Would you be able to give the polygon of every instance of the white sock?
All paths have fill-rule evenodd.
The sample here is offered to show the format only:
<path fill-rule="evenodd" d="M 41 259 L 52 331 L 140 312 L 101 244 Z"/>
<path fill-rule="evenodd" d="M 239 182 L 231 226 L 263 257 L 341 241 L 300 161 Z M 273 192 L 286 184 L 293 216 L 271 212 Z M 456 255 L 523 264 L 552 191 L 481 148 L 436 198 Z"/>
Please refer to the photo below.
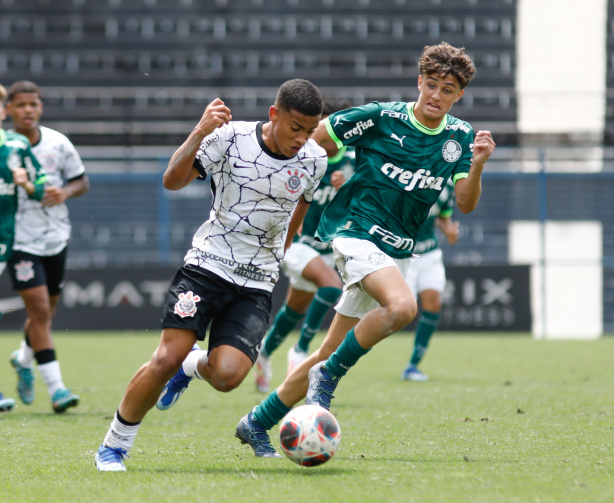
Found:
<path fill-rule="evenodd" d="M 117 449 L 122 449 L 129 452 L 134 443 L 140 424 L 133 425 L 129 426 L 122 423 L 117 419 L 117 414 L 115 414 L 108 431 L 103 442 L 103 445 Z"/>
<path fill-rule="evenodd" d="M 22 338 L 17 358 L 18 363 L 23 367 L 32 368 L 34 364 L 34 352 L 32 348 L 26 344 L 26 340 Z"/>
<path fill-rule="evenodd" d="M 188 355 L 184 361 L 182 365 L 183 370 L 186 375 L 190 377 L 195 377 L 201 380 L 204 380 L 197 370 L 198 362 L 201 361 L 204 365 L 208 360 L 208 354 L 206 350 L 192 350 Z"/>
<path fill-rule="evenodd" d="M 59 389 L 64 389 L 65 387 L 62 380 L 59 361 L 55 360 L 48 363 L 38 365 L 38 369 L 41 375 L 43 380 L 47 386 L 48 391 L 50 398 Z"/>

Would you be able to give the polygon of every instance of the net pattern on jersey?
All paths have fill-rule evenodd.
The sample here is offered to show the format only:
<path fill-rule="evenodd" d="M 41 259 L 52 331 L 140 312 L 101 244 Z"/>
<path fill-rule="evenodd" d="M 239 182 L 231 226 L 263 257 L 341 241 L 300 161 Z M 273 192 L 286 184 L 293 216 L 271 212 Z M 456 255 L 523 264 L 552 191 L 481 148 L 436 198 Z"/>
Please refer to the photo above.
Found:
<path fill-rule="evenodd" d="M 263 142 L 258 140 L 259 130 L 254 123 L 232 123 L 205 139 L 197 155 L 198 160 L 204 170 L 211 175 L 213 203 L 209 218 L 194 235 L 193 248 L 188 255 L 191 263 L 216 272 L 226 279 L 243 286 L 254 286 L 254 282 L 276 283 L 278 275 L 278 264 L 283 257 L 285 241 L 290 220 L 301 196 L 311 201 L 317 182 L 316 170 L 321 177 L 326 165 L 326 157 L 316 164 L 316 159 L 322 158 L 318 148 L 308 144 L 292 159 L 280 159 L 263 150 Z"/>

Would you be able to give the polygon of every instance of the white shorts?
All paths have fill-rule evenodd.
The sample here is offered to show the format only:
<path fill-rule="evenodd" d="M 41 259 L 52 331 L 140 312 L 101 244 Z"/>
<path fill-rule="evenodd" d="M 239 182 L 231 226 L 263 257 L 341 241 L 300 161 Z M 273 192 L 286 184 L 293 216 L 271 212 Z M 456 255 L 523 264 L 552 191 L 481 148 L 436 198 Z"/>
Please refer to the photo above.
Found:
<path fill-rule="evenodd" d="M 408 284 L 413 292 L 416 296 L 424 290 L 435 290 L 441 294 L 444 290 L 446 282 L 445 269 L 443 261 L 442 249 L 436 249 L 420 255 L 416 260 L 412 262 L 405 277 Z"/>
<path fill-rule="evenodd" d="M 1 276 L 5 269 L 7 264 L 6 262 L 0 262 L 0 276 Z"/>
<path fill-rule="evenodd" d="M 321 254 L 316 250 L 307 244 L 295 241 L 287 251 L 281 263 L 281 268 L 283 272 L 289 279 L 291 286 L 298 290 L 315 293 L 319 289 L 316 284 L 303 278 L 302 274 L 306 266 L 310 262 L 316 257 L 321 257 L 329 268 L 334 269 L 334 257 L 333 253 Z"/>
<path fill-rule="evenodd" d="M 395 259 L 382 252 L 375 244 L 369 241 L 353 238 L 334 238 L 333 243 L 336 264 L 344 284 L 344 291 L 334 310 L 347 317 L 361 318 L 368 312 L 380 306 L 380 304 L 367 294 L 362 287 L 362 279 L 368 275 L 386 267 L 397 267 L 405 278 L 412 258 Z"/>

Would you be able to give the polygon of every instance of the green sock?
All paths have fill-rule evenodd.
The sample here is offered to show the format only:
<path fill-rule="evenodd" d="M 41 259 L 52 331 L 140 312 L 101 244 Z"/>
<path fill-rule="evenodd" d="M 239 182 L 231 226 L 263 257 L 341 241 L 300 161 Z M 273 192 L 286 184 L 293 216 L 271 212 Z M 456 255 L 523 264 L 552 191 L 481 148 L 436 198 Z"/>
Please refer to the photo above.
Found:
<path fill-rule="evenodd" d="M 296 325 L 304 315 L 293 310 L 284 304 L 280 309 L 269 332 L 266 337 L 263 347 L 261 351 L 262 356 L 267 357 L 271 355 L 282 343 L 290 332 L 294 329 Z"/>
<path fill-rule="evenodd" d="M 365 349 L 360 346 L 355 337 L 354 328 L 348 332 L 345 338 L 337 349 L 328 359 L 325 363 L 325 367 L 338 377 L 344 376 L 351 367 L 355 365 L 360 358 L 370 351 L 370 349 Z"/>
<path fill-rule="evenodd" d="M 262 425 L 265 429 L 269 430 L 281 420 L 293 407 L 288 407 L 278 398 L 276 391 L 274 391 L 253 410 L 253 416 L 256 421 Z"/>
<path fill-rule="evenodd" d="M 321 287 L 317 292 L 313 299 L 307 312 L 306 318 L 301 330 L 300 338 L 297 344 L 298 349 L 304 352 L 308 352 L 310 343 L 313 338 L 319 329 L 324 318 L 330 307 L 334 306 L 343 291 L 334 287 Z"/>
<path fill-rule="evenodd" d="M 430 339 L 439 324 L 440 314 L 431 312 L 423 311 L 416 331 L 414 349 L 410 362 L 413 365 L 418 365 L 426 353 Z"/>

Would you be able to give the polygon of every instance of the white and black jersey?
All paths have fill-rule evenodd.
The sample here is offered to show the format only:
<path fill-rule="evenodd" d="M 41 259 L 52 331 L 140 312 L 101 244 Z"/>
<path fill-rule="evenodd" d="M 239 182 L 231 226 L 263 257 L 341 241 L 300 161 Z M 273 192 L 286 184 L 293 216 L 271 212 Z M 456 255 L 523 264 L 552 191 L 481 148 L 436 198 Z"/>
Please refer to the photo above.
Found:
<path fill-rule="evenodd" d="M 266 147 L 262 138 L 262 122 L 230 122 L 205 138 L 197 154 L 195 164 L 202 178 L 211 174 L 213 203 L 209 218 L 197 231 L 192 242 L 193 247 L 185 257 L 186 263 L 204 268 L 233 283 L 243 286 L 271 291 L 278 278 L 280 261 L 283 257 L 289 222 L 301 196 L 309 203 L 327 167 L 326 151 L 312 140 L 308 141 L 295 157 L 289 158 L 275 154 Z"/>
<path fill-rule="evenodd" d="M 39 256 L 52 256 L 58 254 L 67 246 L 70 237 L 71 229 L 68 206 L 64 203 L 44 208 L 39 201 L 28 199 L 26 192 L 20 188 L 19 195 L 18 211 L 15 217 L 15 237 L 13 249 L 33 254 Z M 40 130 L 41 136 L 39 142 L 32 147 L 32 151 L 39 162 L 47 172 L 46 186 L 62 187 L 66 182 L 79 177 L 85 173 L 85 169 L 77 151 L 68 138 L 60 132 L 41 126 Z"/>

